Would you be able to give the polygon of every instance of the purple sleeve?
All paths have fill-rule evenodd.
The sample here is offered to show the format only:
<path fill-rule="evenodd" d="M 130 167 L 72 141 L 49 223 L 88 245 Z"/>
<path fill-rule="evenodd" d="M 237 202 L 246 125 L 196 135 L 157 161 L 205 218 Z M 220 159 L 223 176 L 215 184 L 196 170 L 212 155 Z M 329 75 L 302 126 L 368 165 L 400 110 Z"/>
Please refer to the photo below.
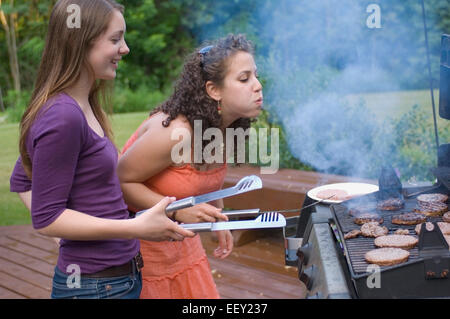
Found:
<path fill-rule="evenodd" d="M 33 226 L 37 229 L 45 227 L 54 222 L 66 208 L 73 181 L 84 134 L 84 118 L 80 109 L 70 104 L 54 104 L 35 122 L 29 141 L 28 150 L 32 149 L 32 206 L 31 213 Z"/>
<path fill-rule="evenodd" d="M 27 175 L 26 174 L 24 169 L 22 165 L 21 157 L 19 156 L 18 160 L 16 162 L 14 169 L 10 178 L 10 191 L 13 192 L 21 193 L 26 192 L 31 190 L 31 182 Z"/>

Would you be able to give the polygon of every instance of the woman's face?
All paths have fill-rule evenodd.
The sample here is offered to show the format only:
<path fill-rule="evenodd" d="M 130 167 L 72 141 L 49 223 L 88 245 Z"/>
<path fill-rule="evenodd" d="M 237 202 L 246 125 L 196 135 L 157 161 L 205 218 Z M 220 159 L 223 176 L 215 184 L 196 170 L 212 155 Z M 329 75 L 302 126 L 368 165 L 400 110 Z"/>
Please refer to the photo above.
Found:
<path fill-rule="evenodd" d="M 119 60 L 130 51 L 124 39 L 124 35 L 126 30 L 126 25 L 122 14 L 118 10 L 114 10 L 113 14 L 106 31 L 99 36 L 96 40 L 88 55 L 88 62 L 94 71 L 95 79 L 111 80 L 115 78 Z"/>
<path fill-rule="evenodd" d="M 243 51 L 239 51 L 229 58 L 228 69 L 222 86 L 219 90 L 222 109 L 222 117 L 231 121 L 241 118 L 253 118 L 258 116 L 262 108 L 263 102 L 262 86 L 257 77 L 257 69 L 252 55 Z"/>

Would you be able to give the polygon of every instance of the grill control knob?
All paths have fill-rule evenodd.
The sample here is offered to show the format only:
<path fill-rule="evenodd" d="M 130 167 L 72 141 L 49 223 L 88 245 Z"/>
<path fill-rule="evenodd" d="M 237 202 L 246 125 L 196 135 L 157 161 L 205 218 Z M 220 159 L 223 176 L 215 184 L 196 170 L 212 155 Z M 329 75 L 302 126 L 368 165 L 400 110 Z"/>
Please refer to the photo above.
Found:
<path fill-rule="evenodd" d="M 303 268 L 307 265 L 310 258 L 312 247 L 311 243 L 308 243 L 298 249 L 297 251 L 297 255 L 298 259 L 297 262 L 299 277 L 302 272 Z"/>
<path fill-rule="evenodd" d="M 315 270 L 316 267 L 313 264 L 312 266 L 308 268 L 299 275 L 299 278 L 301 282 L 303 282 L 308 290 L 311 290 L 313 283 L 314 276 Z"/>

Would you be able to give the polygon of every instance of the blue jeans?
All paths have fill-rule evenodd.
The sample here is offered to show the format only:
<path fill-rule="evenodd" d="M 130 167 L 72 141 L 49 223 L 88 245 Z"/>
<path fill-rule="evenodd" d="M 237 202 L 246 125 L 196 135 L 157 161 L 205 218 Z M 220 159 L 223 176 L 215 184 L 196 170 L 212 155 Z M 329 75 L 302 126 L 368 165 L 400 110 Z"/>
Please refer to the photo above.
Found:
<path fill-rule="evenodd" d="M 68 275 L 62 272 L 55 266 L 55 273 L 53 279 L 53 284 L 51 296 L 52 299 L 66 299 L 70 298 L 75 299 L 79 298 L 82 299 L 139 299 L 140 294 L 142 287 L 142 278 L 140 272 L 124 276 L 107 278 L 86 278 L 81 275 L 79 287 L 71 288 L 67 283 Z"/>

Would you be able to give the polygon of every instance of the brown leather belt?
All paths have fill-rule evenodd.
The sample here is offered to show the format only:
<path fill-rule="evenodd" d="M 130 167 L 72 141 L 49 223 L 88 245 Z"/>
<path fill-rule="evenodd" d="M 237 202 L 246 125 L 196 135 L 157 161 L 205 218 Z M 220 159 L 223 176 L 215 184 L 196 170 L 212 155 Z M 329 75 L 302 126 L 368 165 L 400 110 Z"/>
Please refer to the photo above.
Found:
<path fill-rule="evenodd" d="M 103 278 L 116 277 L 125 276 L 131 274 L 135 272 L 138 273 L 143 268 L 144 264 L 141 253 L 140 252 L 128 262 L 122 265 L 110 267 L 101 271 L 95 273 L 87 274 L 82 274 L 82 277 L 89 278 Z"/>

